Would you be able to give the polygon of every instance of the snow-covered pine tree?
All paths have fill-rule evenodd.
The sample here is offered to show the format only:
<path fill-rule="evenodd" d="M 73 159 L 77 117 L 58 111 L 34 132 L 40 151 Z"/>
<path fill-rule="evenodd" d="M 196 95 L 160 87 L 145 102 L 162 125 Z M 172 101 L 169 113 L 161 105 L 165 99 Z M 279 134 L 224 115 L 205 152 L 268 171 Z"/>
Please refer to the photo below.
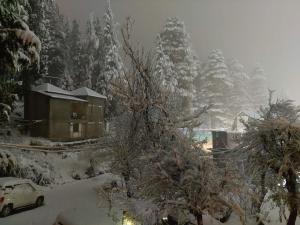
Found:
<path fill-rule="evenodd" d="M 99 74 L 100 72 L 98 65 L 98 61 L 102 61 L 98 57 L 98 52 L 100 47 L 101 35 L 100 33 L 99 35 L 99 29 L 100 23 L 99 19 L 94 16 L 94 12 L 89 15 L 89 21 L 88 19 L 87 25 L 86 38 L 83 44 L 81 59 L 81 63 L 83 67 L 83 73 L 81 76 L 82 82 L 81 82 L 83 87 L 84 86 L 91 88 L 93 87 L 93 81 L 95 81 L 93 78 L 95 71 L 96 73 L 97 69 Z"/>
<path fill-rule="evenodd" d="M 40 67 L 38 71 L 37 72 L 37 78 L 42 78 L 43 82 L 45 77 L 49 76 L 49 52 L 51 44 L 50 26 L 51 28 L 50 22 L 51 12 L 50 14 L 51 9 L 50 4 L 52 4 L 52 1 L 48 0 L 34 1 L 36 0 L 29 0 L 30 5 L 29 22 L 29 23 L 34 31 L 39 37 L 41 41 L 42 45 L 42 47 L 40 57 Z"/>
<path fill-rule="evenodd" d="M 35 79 L 41 78 L 39 82 L 50 82 L 56 85 L 61 86 L 65 83 L 66 78 L 65 69 L 66 64 L 65 59 L 66 44 L 65 40 L 63 16 L 59 13 L 59 8 L 55 1 L 51 0 L 41 0 L 39 1 L 29 0 L 30 5 L 29 10 L 29 23 L 33 28 L 34 32 L 38 34 L 41 40 L 42 44 L 41 57 L 41 61 L 39 70 L 35 69 L 31 72 L 36 74 Z"/>
<path fill-rule="evenodd" d="M 157 37 L 156 49 L 154 61 L 154 68 L 153 75 L 159 82 L 168 94 L 168 102 L 167 106 L 170 112 L 174 113 L 173 114 L 178 116 L 178 107 L 182 107 L 178 104 L 179 100 L 179 98 L 178 100 L 179 95 L 177 87 L 177 81 L 175 72 L 173 69 L 174 66 L 169 57 L 169 56 L 164 53 L 163 47 L 161 41 L 159 34 Z"/>
<path fill-rule="evenodd" d="M 257 110 L 260 106 L 264 105 L 267 103 L 268 95 L 268 91 L 266 81 L 266 75 L 264 70 L 261 66 L 257 64 L 254 69 L 253 71 L 250 75 L 249 86 L 248 84 L 249 89 L 249 93 L 252 99 L 252 105 L 253 109 Z"/>
<path fill-rule="evenodd" d="M 29 29 L 28 16 L 28 10 L 29 6 L 28 1 L 20 0 L 13 1 L 1 1 L 0 8 L 0 47 L 1 51 L 0 64 L 0 73 L 4 75 L 14 75 L 29 66 L 31 66 L 39 61 L 39 56 L 41 45 L 40 41 L 36 34 Z"/>
<path fill-rule="evenodd" d="M 248 91 L 249 76 L 247 74 L 243 65 L 236 59 L 232 59 L 228 64 L 229 72 L 231 79 L 233 83 L 233 87 L 231 89 L 230 110 L 232 114 L 233 118 L 235 118 L 239 113 L 248 111 L 250 106 L 250 97 Z"/>
<path fill-rule="evenodd" d="M 104 59 L 105 53 L 104 55 L 103 31 L 100 19 L 97 17 L 95 17 L 93 23 L 94 21 L 94 28 L 97 39 L 96 38 L 97 42 L 93 44 L 98 44 L 98 46 L 95 45 L 95 52 L 93 53 L 94 57 L 94 63 L 92 75 L 92 88 L 96 90 L 97 88 L 97 81 L 100 73 L 101 74 L 102 74 L 104 69 Z"/>
<path fill-rule="evenodd" d="M 68 36 L 69 48 L 70 62 L 71 60 L 70 72 L 72 75 L 73 82 L 74 88 L 78 88 L 82 86 L 82 81 L 81 77 L 83 73 L 84 70 L 82 65 L 83 65 L 81 61 L 82 57 L 82 45 L 80 29 L 78 22 L 74 20 L 73 19 L 70 32 Z"/>
<path fill-rule="evenodd" d="M 16 82 L 18 79 L 17 74 L 30 67 L 39 63 L 39 55 L 41 47 L 40 41 L 36 34 L 29 29 L 28 22 L 28 1 L 16 0 L 14 1 L 1 1 L 0 6 L 0 73 L 0 122 L 7 122 L 9 119 L 9 115 L 13 109 L 16 98 L 15 94 L 16 92 Z"/>
<path fill-rule="evenodd" d="M 37 34 L 38 34 L 41 41 L 42 43 L 44 38 L 45 33 L 41 33 L 41 23 L 43 16 L 43 10 L 41 10 L 43 1 L 39 1 L 29 0 L 26 8 L 28 12 L 28 24 L 33 31 Z M 34 84 L 36 80 L 40 79 L 41 77 L 41 73 L 40 71 L 44 68 L 43 65 L 43 55 L 41 52 L 40 57 L 41 60 L 39 64 L 35 64 L 26 69 L 21 72 L 19 76 L 19 80 L 21 80 L 23 85 L 23 92 L 30 88 L 30 85 Z M 44 42 L 43 45 L 44 47 Z"/>
<path fill-rule="evenodd" d="M 213 50 L 209 56 L 208 60 L 203 69 L 201 76 L 201 87 L 199 93 L 201 97 L 201 101 L 206 105 L 212 105 L 212 106 L 208 113 L 209 117 L 210 124 L 207 124 L 208 127 L 213 128 L 222 128 L 231 126 L 229 107 L 230 101 L 230 96 L 233 85 L 232 81 L 229 75 L 229 71 L 227 66 L 225 62 L 225 59 L 221 50 Z"/>
<path fill-rule="evenodd" d="M 191 114 L 192 108 L 193 81 L 196 76 L 195 71 L 193 65 L 195 65 L 193 61 L 194 57 L 192 50 L 189 36 L 186 31 L 184 23 L 177 18 L 168 18 L 162 32 L 159 35 L 161 40 L 161 44 L 164 52 L 170 59 L 173 64 L 173 70 L 176 75 L 177 84 L 177 88 L 182 99 L 180 112 L 181 110 L 183 114 Z"/>
<path fill-rule="evenodd" d="M 160 36 L 158 34 L 157 40 L 155 57 L 154 68 L 154 76 L 161 81 L 163 86 L 167 88 L 171 91 L 174 92 L 176 87 L 177 87 L 177 81 L 175 72 L 173 69 L 174 66 L 170 59 L 168 55 L 165 54 L 164 50 L 162 45 Z"/>
<path fill-rule="evenodd" d="M 107 8 L 103 18 L 104 22 L 103 35 L 103 50 L 104 56 L 103 69 L 103 73 L 99 74 L 97 81 L 97 91 L 105 95 L 110 99 L 112 99 L 111 86 L 111 82 L 113 82 L 114 78 L 118 77 L 122 72 L 123 65 L 119 53 L 119 49 L 120 45 L 117 37 L 116 26 L 113 13 L 111 9 L 110 0 L 107 0 Z"/>
<path fill-rule="evenodd" d="M 63 29 L 64 27 L 64 23 L 63 16 L 60 14 L 58 5 L 57 5 L 53 0 L 51 5 L 50 3 L 50 11 L 49 11 L 51 16 L 50 21 L 50 33 L 51 39 L 49 53 L 49 75 L 52 83 L 60 87 L 63 87 L 68 84 L 66 84 L 65 74 L 65 53 L 66 49 L 65 45 L 66 43 L 64 39 L 64 33 Z"/>
<path fill-rule="evenodd" d="M 197 55 L 195 54 L 194 56 L 193 65 L 192 69 L 196 75 L 194 78 L 193 83 L 193 110 L 194 112 L 202 109 L 206 106 L 202 101 L 202 99 L 200 95 L 199 96 L 201 85 L 201 74 L 203 66 L 203 64 L 199 59 Z"/>
<path fill-rule="evenodd" d="M 63 36 L 64 56 L 64 60 L 65 66 L 63 80 L 62 84 L 62 88 L 66 89 L 67 90 L 73 90 L 74 88 L 74 86 L 72 74 L 72 67 L 71 52 L 69 43 L 70 37 L 70 26 L 69 21 L 68 19 L 64 19 L 63 24 Z"/>

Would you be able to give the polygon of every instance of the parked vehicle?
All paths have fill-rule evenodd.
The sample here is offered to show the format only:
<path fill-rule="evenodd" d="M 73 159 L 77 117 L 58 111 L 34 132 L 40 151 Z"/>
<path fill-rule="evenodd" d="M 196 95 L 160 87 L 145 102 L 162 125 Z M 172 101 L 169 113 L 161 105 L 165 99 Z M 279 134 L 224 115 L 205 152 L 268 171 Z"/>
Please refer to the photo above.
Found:
<path fill-rule="evenodd" d="M 30 206 L 34 206 L 38 207 L 44 205 L 44 196 L 42 192 L 38 190 L 31 180 L 14 178 L 12 177 L 5 177 L 0 179 L 0 213 L 2 217 L 9 216 L 13 210 Z"/>
<path fill-rule="evenodd" d="M 54 224 L 55 225 L 141 225 L 136 220 L 131 217 L 125 212 L 119 209 L 114 209 L 110 210 L 107 208 L 97 208 L 85 210 L 75 209 L 77 208 L 73 209 L 70 209 L 62 212 L 58 215 Z"/>

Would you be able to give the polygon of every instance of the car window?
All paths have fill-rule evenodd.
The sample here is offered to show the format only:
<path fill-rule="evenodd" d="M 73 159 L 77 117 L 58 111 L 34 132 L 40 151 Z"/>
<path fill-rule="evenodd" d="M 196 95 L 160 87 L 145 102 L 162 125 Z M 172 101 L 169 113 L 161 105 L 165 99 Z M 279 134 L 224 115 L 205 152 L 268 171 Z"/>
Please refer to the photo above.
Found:
<path fill-rule="evenodd" d="M 14 192 L 32 192 L 34 191 L 33 187 L 29 184 L 25 183 L 27 184 L 20 184 L 15 186 L 14 188 Z"/>
<path fill-rule="evenodd" d="M 23 188 L 24 192 L 33 192 L 34 190 L 34 189 L 31 185 L 27 183 L 28 184 L 23 184 Z"/>
<path fill-rule="evenodd" d="M 10 193 L 13 189 L 13 187 L 11 186 L 5 186 L 7 187 L 3 187 L 4 194 L 6 194 Z"/>
<path fill-rule="evenodd" d="M 15 193 L 22 192 L 23 188 L 22 189 L 22 185 L 15 185 L 13 191 Z"/>

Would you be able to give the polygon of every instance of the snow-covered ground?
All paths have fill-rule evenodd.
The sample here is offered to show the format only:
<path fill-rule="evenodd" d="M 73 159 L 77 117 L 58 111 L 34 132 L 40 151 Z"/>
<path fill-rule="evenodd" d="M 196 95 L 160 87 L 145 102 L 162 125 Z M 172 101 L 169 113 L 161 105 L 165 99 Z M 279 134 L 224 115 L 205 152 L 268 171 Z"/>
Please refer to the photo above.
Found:
<path fill-rule="evenodd" d="M 50 189 L 46 187 L 45 194 L 45 205 L 39 208 L 18 212 L 6 218 L 0 218 L 0 224 L 3 225 L 53 225 L 55 219 L 59 212 L 66 210 L 75 208 L 80 211 L 84 212 L 90 208 L 96 208 L 100 205 L 100 201 L 96 192 L 94 189 L 100 184 L 106 182 L 111 178 L 111 174 L 105 174 L 91 179 L 78 181 L 59 186 L 56 186 Z"/>
<path fill-rule="evenodd" d="M 79 152 L 53 153 L 34 152 L 26 151 L 22 151 L 19 149 L 12 149 L 0 148 L 0 153 L 8 154 L 13 156 L 14 160 L 19 167 L 25 169 L 25 177 L 31 179 L 35 182 L 39 182 L 36 179 L 41 173 L 45 180 L 49 180 L 51 184 L 62 184 L 73 181 L 75 176 L 78 179 L 85 179 L 89 177 L 86 173 L 92 164 L 96 174 L 100 174 L 108 171 L 110 162 L 110 149 L 96 149 L 91 150 L 87 148 L 86 150 Z"/>
<path fill-rule="evenodd" d="M 85 180 L 76 181 L 62 185 L 58 185 L 51 188 L 45 188 L 45 205 L 39 208 L 18 212 L 6 218 L 0 218 L 0 225 L 52 225 L 57 215 L 62 211 L 70 209 L 75 209 L 84 213 L 89 209 L 97 209 L 100 205 L 102 208 L 105 204 L 105 201 L 100 199 L 95 190 L 100 185 L 109 183 L 112 180 L 116 178 L 110 174 L 104 174 L 97 177 Z M 285 222 L 280 223 L 278 217 L 278 209 L 272 209 L 269 213 L 269 219 L 272 219 L 266 224 L 273 225 L 284 225 L 287 223 Z M 204 216 L 204 225 L 220 225 L 223 224 L 207 216 Z M 241 224 L 237 216 L 233 215 L 225 225 L 239 225 Z M 252 221 L 248 220 L 248 225 L 257 225 Z M 300 225 L 300 220 L 298 219 L 297 225 Z"/>
<path fill-rule="evenodd" d="M 104 183 L 112 179 L 110 174 L 105 174 L 98 177 L 86 180 L 78 181 L 59 186 L 56 186 L 51 189 L 45 190 L 45 205 L 39 208 L 26 210 L 24 211 L 18 212 L 6 218 L 0 218 L 0 225 L 52 225 L 55 220 L 56 216 L 62 211 L 76 208 L 76 210 L 84 212 L 91 208 L 96 208 L 100 206 L 98 205 L 104 206 L 96 192 L 95 188 Z M 205 225 L 217 225 L 221 224 L 205 216 Z"/>

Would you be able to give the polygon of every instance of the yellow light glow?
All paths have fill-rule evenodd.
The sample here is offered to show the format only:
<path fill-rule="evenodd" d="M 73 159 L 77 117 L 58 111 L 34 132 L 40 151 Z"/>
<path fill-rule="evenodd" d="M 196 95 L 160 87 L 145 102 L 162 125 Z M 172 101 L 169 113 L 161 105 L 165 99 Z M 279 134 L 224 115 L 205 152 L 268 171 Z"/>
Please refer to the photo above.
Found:
<path fill-rule="evenodd" d="M 134 221 L 129 218 L 124 218 L 123 223 L 123 225 L 135 225 Z"/>

